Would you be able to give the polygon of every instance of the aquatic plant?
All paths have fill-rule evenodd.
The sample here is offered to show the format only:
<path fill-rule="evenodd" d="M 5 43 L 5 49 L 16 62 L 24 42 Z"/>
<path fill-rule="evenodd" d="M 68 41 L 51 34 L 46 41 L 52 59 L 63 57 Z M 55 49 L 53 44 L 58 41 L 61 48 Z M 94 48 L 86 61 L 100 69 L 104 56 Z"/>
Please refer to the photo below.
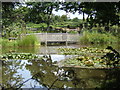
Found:
<path fill-rule="evenodd" d="M 88 67 L 97 68 L 104 68 L 111 67 L 115 67 L 120 65 L 120 56 L 118 52 L 110 46 L 109 46 L 105 49 L 91 48 L 87 47 L 77 48 L 62 48 L 58 49 L 60 50 L 62 54 L 67 55 L 77 55 L 77 56 L 63 61 L 59 63 L 62 63 L 64 67 L 65 66 L 73 66 L 71 67 L 75 66 L 87 68 L 87 67 L 90 68 Z"/>
<path fill-rule="evenodd" d="M 22 60 L 33 59 L 38 58 L 38 56 L 30 53 L 5 53 L 7 54 L 0 55 L 0 59 L 3 60 L 16 59 L 24 59 Z"/>
<path fill-rule="evenodd" d="M 91 54 L 89 53 L 94 54 L 99 54 L 100 55 L 105 53 L 110 52 L 110 50 L 104 49 L 95 48 L 87 47 L 83 47 L 81 48 L 61 48 L 57 49 L 61 52 L 59 52 L 60 54 L 69 55 L 82 55 Z"/>
<path fill-rule="evenodd" d="M 109 68 L 114 68 L 113 63 L 115 62 L 113 61 L 109 61 L 110 65 L 108 66 L 108 61 L 107 63 L 108 60 L 104 58 L 103 60 L 101 57 L 95 56 L 77 56 L 75 57 L 70 59 L 64 60 L 63 65 L 63 66 L 67 66 L 70 67 L 70 66 L 74 67 L 75 65 L 75 67 L 88 68 L 108 68 L 111 67 Z M 119 66 L 120 64 L 120 60 L 119 63 L 116 65 Z"/>
<path fill-rule="evenodd" d="M 32 46 L 39 45 L 39 43 L 35 35 L 27 35 L 20 40 L 18 40 L 18 46 L 24 47 L 25 45 L 25 47 L 28 46 Z"/>

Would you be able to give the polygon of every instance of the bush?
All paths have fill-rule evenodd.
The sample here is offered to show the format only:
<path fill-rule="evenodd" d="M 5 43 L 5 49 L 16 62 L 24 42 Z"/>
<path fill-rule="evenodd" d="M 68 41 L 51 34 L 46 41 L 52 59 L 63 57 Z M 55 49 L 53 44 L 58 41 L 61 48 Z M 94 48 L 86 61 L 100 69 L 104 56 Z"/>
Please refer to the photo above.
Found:
<path fill-rule="evenodd" d="M 28 26 L 26 27 L 34 28 L 47 27 L 47 24 L 45 23 L 36 24 L 32 23 L 30 23 L 26 25 Z"/>
<path fill-rule="evenodd" d="M 93 44 L 107 44 L 116 43 L 118 41 L 117 37 L 114 36 L 110 33 L 99 33 L 96 31 L 91 32 L 87 31 L 85 31 L 84 30 L 83 35 L 80 39 L 80 42 L 86 44 L 92 43 Z"/>
<path fill-rule="evenodd" d="M 39 43 L 35 35 L 28 35 L 24 37 L 20 40 L 18 40 L 18 46 L 34 46 L 38 44 Z"/>
<path fill-rule="evenodd" d="M 3 47 L 14 47 L 18 45 L 16 40 L 12 41 L 10 41 L 7 39 L 0 39 L 0 43 L 2 46 Z"/>
<path fill-rule="evenodd" d="M 4 39 L 0 38 L 0 45 L 2 45 L 2 47 L 20 47 L 18 46 L 22 47 L 26 47 L 33 46 L 40 45 L 35 35 L 28 35 L 24 37 L 20 40 L 11 40 L 9 41 L 8 39 Z"/>

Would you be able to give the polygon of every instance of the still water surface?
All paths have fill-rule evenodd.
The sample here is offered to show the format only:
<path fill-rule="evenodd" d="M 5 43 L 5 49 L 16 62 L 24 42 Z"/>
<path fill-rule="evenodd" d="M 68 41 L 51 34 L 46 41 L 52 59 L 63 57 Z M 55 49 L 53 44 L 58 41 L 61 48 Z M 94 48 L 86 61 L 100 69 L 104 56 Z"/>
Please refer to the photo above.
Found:
<path fill-rule="evenodd" d="M 33 47 L 27 47 L 21 48 L 23 47 L 19 48 L 13 48 L 15 47 L 11 48 L 10 47 L 6 48 L 2 48 L 2 53 L 16 52 L 17 53 L 31 53 L 40 55 L 47 54 L 58 54 L 59 52 L 58 53 L 58 48 L 78 48 L 87 46 L 90 47 L 100 48 L 104 49 L 109 45 L 85 45 L 75 44 L 72 44 L 68 45 L 67 46 L 65 45 L 51 46 L 47 46 Z M 118 51 L 120 51 L 120 45 L 118 44 L 114 45 L 111 45 L 112 47 Z"/>
<path fill-rule="evenodd" d="M 108 88 L 119 87 L 120 89 L 120 69 L 87 69 L 62 67 L 54 66 L 54 62 L 57 61 L 59 61 L 67 58 L 71 58 L 73 56 L 71 55 L 66 56 L 62 55 L 58 55 L 58 53 L 59 53 L 57 49 L 61 47 L 76 48 L 83 47 L 80 45 L 71 45 L 69 46 L 49 46 L 47 47 L 43 46 L 39 48 L 6 48 L 2 50 L 2 53 L 5 53 L 13 51 L 14 52 L 21 53 L 32 53 L 37 54 L 41 57 L 40 59 L 32 60 L 14 60 L 2 61 L 2 84 L 1 86 L 3 87 L 11 90 L 13 88 L 42 88 L 46 89 L 57 88 Z M 49 54 L 51 55 L 51 59 L 42 56 L 45 54 Z M 118 51 L 120 50 L 119 46 L 115 45 L 117 46 L 115 47 Z M 105 48 L 107 46 L 105 46 L 101 48 Z"/>
<path fill-rule="evenodd" d="M 6 88 L 42 88 L 46 89 L 55 88 L 102 88 L 106 88 L 120 87 L 120 69 L 87 69 L 73 68 L 61 67 L 57 67 L 52 64 L 55 62 L 48 60 L 50 61 L 48 61 L 42 57 L 41 59 L 37 60 L 13 60 L 5 61 L 4 60 L 2 69 L 3 73 L 2 75 L 3 77 L 2 86 L 4 86 Z"/>

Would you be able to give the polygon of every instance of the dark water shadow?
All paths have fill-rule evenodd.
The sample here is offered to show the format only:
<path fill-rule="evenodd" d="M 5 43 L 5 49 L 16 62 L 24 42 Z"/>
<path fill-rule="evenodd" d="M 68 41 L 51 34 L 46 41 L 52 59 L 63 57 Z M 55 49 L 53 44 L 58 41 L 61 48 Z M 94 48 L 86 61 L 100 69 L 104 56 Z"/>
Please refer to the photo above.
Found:
<path fill-rule="evenodd" d="M 107 89 L 116 88 L 120 88 L 120 69 L 86 69 L 67 67 L 63 67 L 65 68 L 54 66 L 50 56 L 44 56 L 40 58 L 33 60 L 14 60 L 2 61 L 2 83 L 0 84 L 3 89 L 11 90 L 23 88 L 42 88 L 47 89 L 64 88 L 68 88 L 89 89 Z"/>

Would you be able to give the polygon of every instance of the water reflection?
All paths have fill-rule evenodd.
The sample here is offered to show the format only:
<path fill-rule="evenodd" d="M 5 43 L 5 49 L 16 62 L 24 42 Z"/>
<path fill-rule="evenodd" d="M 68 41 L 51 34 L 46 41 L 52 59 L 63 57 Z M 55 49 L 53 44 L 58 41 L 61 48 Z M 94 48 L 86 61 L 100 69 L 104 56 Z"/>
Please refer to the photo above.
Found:
<path fill-rule="evenodd" d="M 27 53 L 40 54 L 38 55 L 43 54 L 41 55 L 48 54 L 58 54 L 59 53 L 58 48 L 62 48 L 60 47 L 65 48 L 75 48 L 86 47 L 84 46 L 99 48 L 104 49 L 109 45 L 104 44 L 105 45 L 98 45 L 100 44 L 96 45 L 87 45 L 75 44 L 71 44 L 69 45 L 65 46 L 67 45 L 55 46 L 49 46 L 45 47 L 47 46 L 33 47 L 23 47 L 25 48 L 21 47 L 17 48 L 18 47 L 7 47 L 9 48 L 5 47 L 7 48 L 2 48 L 2 53 L 4 53 L 2 54 L 11 52 L 22 53 Z M 111 46 L 115 49 L 120 52 L 120 45 L 118 44 L 114 45 L 110 45 Z"/>
<path fill-rule="evenodd" d="M 38 47 L 5 47 L 7 48 L 2 48 L 2 54 L 7 53 L 13 52 L 20 53 L 30 53 L 37 54 L 37 53 L 40 48 Z"/>
<path fill-rule="evenodd" d="M 33 60 L 26 60 L 20 61 L 22 60 L 16 60 L 2 61 L 3 67 L 2 66 L 3 71 L 2 75 L 3 75 L 2 81 L 3 81 L 1 85 L 4 88 L 42 88 L 48 89 L 55 88 L 93 88 L 120 88 L 120 69 L 85 69 L 65 67 L 59 67 L 52 65 L 55 63 L 51 60 L 51 56 L 42 56 L 41 58 Z"/>
<path fill-rule="evenodd" d="M 13 89 L 19 87 L 19 86 L 23 79 L 21 76 L 22 75 L 17 74 L 18 72 L 17 71 L 18 69 L 22 69 L 22 66 L 25 64 L 21 64 L 21 61 L 20 60 L 14 61 L 11 60 L 7 61 L 2 61 L 2 82 L 1 86 L 4 90 L 5 88 L 9 89 Z"/>

